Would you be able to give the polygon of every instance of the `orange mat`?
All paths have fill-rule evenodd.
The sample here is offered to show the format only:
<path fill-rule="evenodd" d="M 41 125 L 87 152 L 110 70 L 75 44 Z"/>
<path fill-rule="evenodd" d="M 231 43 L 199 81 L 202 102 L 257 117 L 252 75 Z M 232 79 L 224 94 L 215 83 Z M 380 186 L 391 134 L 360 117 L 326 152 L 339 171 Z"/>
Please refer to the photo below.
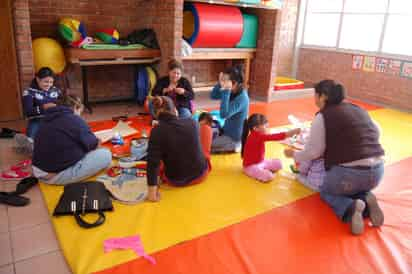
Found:
<path fill-rule="evenodd" d="M 282 208 L 278 208 L 240 223 L 153 254 L 157 261 L 157 265 L 151 265 L 141 258 L 97 273 L 101 274 L 164 273 L 211 274 L 234 273 L 238 274 L 313 273 L 374 273 L 401 273 L 405 274 L 412 273 L 412 216 L 411 212 L 412 202 L 411 190 L 412 186 L 412 157 L 388 167 L 382 186 L 376 191 L 386 217 L 385 225 L 379 229 L 367 227 L 363 237 L 351 236 L 346 225 L 342 224 L 333 214 L 330 208 L 316 195 L 301 200 Z M 379 194 L 384 192 L 389 194 Z"/>
<path fill-rule="evenodd" d="M 249 114 L 255 113 L 259 113 L 263 114 L 268 118 L 270 127 L 274 127 L 281 126 L 289 124 L 288 117 L 291 114 L 303 121 L 311 121 L 315 115 L 318 111 L 318 109 L 315 105 L 314 100 L 311 96 L 310 98 L 303 98 L 278 101 L 274 101 L 270 103 L 254 103 L 250 105 Z M 373 105 L 356 100 L 350 99 L 349 101 L 363 108 L 368 111 L 374 110 L 381 109 L 381 107 Z"/>

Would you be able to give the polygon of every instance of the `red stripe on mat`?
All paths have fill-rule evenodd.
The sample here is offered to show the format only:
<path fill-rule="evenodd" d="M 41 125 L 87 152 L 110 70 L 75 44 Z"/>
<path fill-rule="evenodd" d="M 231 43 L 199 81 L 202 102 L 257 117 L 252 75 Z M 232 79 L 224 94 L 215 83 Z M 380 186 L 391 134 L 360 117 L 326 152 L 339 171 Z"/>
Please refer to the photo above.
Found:
<path fill-rule="evenodd" d="M 412 207 L 412 157 L 387 168 L 383 184 L 377 192 L 386 217 L 385 224 L 381 229 L 367 228 L 364 234 L 359 237 L 351 236 L 347 226 L 339 222 L 332 212 L 320 199 L 317 194 L 289 205 L 252 218 L 240 223 L 153 254 L 157 261 L 157 265 L 152 265 L 140 258 L 100 272 L 99 274 L 163 273 L 174 274 L 215 274 L 232 273 L 241 274 L 328 273 L 374 273 L 412 273 L 412 217 L 410 208 Z"/>

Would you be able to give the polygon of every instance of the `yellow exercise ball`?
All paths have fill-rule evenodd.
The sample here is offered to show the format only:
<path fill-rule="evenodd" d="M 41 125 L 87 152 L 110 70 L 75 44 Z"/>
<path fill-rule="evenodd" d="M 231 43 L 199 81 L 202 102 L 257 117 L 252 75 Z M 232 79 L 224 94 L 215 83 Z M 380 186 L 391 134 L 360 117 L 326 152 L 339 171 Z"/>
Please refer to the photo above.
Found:
<path fill-rule="evenodd" d="M 63 48 L 56 40 L 49 38 L 38 38 L 32 41 L 33 54 L 35 70 L 37 72 L 40 68 L 44 67 L 48 67 L 52 69 L 54 73 L 58 74 L 62 72 L 66 65 L 66 61 Z"/>

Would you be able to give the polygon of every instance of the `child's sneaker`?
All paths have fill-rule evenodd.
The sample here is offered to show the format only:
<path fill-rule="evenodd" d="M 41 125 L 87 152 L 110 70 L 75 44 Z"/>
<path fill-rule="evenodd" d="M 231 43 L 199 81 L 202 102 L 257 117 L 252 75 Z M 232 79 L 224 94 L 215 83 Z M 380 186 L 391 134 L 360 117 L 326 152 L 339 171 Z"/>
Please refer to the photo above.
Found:
<path fill-rule="evenodd" d="M 23 134 L 19 134 L 21 133 L 14 135 L 14 139 L 17 145 L 16 150 L 18 152 L 26 154 L 32 154 L 33 152 L 33 139 L 30 138 Z"/>

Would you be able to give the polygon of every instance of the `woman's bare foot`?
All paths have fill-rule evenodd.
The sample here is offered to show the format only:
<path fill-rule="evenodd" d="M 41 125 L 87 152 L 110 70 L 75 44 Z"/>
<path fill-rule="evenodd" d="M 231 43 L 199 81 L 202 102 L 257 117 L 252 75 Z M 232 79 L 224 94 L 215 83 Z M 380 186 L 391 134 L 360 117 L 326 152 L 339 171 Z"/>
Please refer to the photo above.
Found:
<path fill-rule="evenodd" d="M 160 193 L 158 187 L 159 186 L 149 186 L 148 189 L 148 193 L 147 200 L 152 202 L 156 202 L 160 201 Z"/>
<path fill-rule="evenodd" d="M 369 217 L 371 222 L 374 227 L 379 227 L 383 225 L 384 221 L 384 216 L 382 211 L 378 204 L 377 200 L 374 194 L 370 192 L 366 195 L 365 199 L 369 210 Z"/>
<path fill-rule="evenodd" d="M 366 206 L 364 202 L 362 200 L 358 199 L 353 202 L 352 208 L 353 212 L 351 219 L 350 225 L 352 234 L 355 235 L 359 235 L 363 233 L 364 229 L 364 227 L 363 212 Z"/>

